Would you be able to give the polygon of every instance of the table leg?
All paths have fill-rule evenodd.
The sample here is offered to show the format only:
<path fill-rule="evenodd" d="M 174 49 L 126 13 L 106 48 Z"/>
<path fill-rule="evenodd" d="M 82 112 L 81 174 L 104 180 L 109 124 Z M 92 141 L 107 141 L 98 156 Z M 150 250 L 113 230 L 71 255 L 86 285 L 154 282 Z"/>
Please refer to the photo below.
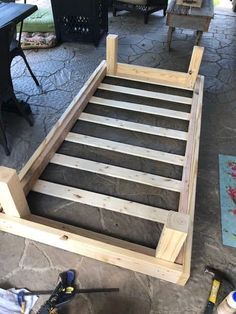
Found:
<path fill-rule="evenodd" d="M 8 157 L 10 154 L 10 150 L 9 150 L 6 136 L 3 123 L 1 115 L 1 111 L 0 114 L 0 135 L 2 139 L 2 143 L 6 154 Z"/>
<path fill-rule="evenodd" d="M 34 122 L 30 106 L 26 103 L 22 101 L 20 102 L 13 96 L 12 98 L 4 102 L 1 96 L 0 99 L 0 144 L 2 144 L 4 148 L 5 152 L 7 156 L 10 155 L 10 151 L 8 146 L 7 139 L 4 128 L 4 125 L 2 120 L 2 116 L 1 112 L 3 111 L 14 112 L 19 114 L 23 116 L 28 123 L 29 123 L 32 127 Z"/>
<path fill-rule="evenodd" d="M 34 123 L 32 113 L 30 106 L 30 105 L 23 101 L 18 101 L 14 95 L 12 98 L 10 98 L 7 102 L 3 102 L 2 107 L 2 111 L 11 112 L 13 112 L 21 115 L 30 125 L 31 126 L 33 126 Z"/>
<path fill-rule="evenodd" d="M 0 43 L 1 41 L 0 50 L 0 67 L 1 71 L 0 80 L 0 142 L 3 144 L 6 154 L 9 155 L 9 148 L 8 148 L 6 135 L 4 130 L 4 126 L 2 120 L 2 111 L 11 111 L 16 112 L 25 118 L 32 127 L 33 123 L 33 118 L 32 113 L 30 107 L 26 102 L 18 101 L 16 97 L 14 92 L 11 74 L 10 69 L 10 62 L 11 58 L 10 53 L 10 43 L 12 42 L 14 34 L 14 25 L 9 24 L 1 29 L 0 34 Z M 35 83 L 37 80 L 35 77 Z"/>
<path fill-rule="evenodd" d="M 170 26 L 168 30 L 167 41 L 168 50 L 170 50 L 171 46 L 172 34 L 175 29 L 175 28 Z"/>
<path fill-rule="evenodd" d="M 198 45 L 201 39 L 203 32 L 204 31 L 197 31 L 197 37 L 196 35 L 195 45 Z"/>

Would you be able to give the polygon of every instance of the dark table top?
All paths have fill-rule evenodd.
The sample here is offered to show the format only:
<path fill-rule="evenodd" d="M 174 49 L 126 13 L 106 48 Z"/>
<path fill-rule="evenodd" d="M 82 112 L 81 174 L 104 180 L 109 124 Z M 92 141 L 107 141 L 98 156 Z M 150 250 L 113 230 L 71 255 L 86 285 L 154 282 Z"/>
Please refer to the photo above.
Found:
<path fill-rule="evenodd" d="M 0 28 L 9 23 L 12 22 L 16 24 L 18 23 L 24 19 L 29 16 L 37 10 L 37 6 L 36 5 L 24 4 L 20 4 L 12 2 L 8 3 L 4 3 L 0 1 Z"/>

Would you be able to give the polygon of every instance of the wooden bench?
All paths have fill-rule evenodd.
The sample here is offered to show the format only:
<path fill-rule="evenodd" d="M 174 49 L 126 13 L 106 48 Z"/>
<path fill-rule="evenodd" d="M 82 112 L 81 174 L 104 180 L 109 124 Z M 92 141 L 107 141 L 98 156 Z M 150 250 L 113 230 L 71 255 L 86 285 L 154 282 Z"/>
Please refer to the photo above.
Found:
<path fill-rule="evenodd" d="M 199 45 L 198 44 L 201 38 L 203 32 L 207 32 L 208 31 L 211 20 L 214 16 L 214 8 L 212 0 L 202 0 L 202 8 L 188 6 L 184 5 L 177 5 L 176 0 L 172 0 L 169 5 L 167 11 L 167 18 L 166 23 L 169 27 L 168 32 L 167 45 L 168 43 L 168 49 L 170 49 L 172 37 L 172 34 L 176 27 L 178 28 L 189 29 L 195 30 L 197 32 L 197 36 L 195 41 L 195 45 Z"/>
<path fill-rule="evenodd" d="M 194 47 L 188 72 L 185 73 L 117 63 L 117 35 L 108 35 L 107 40 L 107 60 L 102 62 L 87 81 L 82 89 L 18 175 L 15 170 L 3 167 L 0 168 L 0 201 L 3 211 L 0 215 L 0 230 L 47 244 L 59 248 L 175 283 L 184 285 L 189 277 L 190 273 L 196 184 L 201 121 L 203 89 L 204 78 L 198 74 L 204 48 Z M 47 196 L 68 200 L 76 204 L 90 206 L 121 215 L 127 215 L 132 218 L 159 224 L 163 226 L 158 243 L 152 248 L 98 232 L 88 230 L 30 213 L 33 209 L 28 196 L 29 192 L 37 193 L 40 201 Z M 73 186 L 45 180 L 45 168 L 51 165 L 56 165 L 70 171 L 70 169 L 95 173 L 105 177 L 116 178 L 139 185 L 160 189 L 164 193 L 176 193 L 178 197 L 176 210 L 154 206 L 112 195 L 110 192 L 99 193 L 93 190 L 95 183 L 90 180 L 90 189 L 83 189 L 76 187 L 76 180 L 83 181 L 83 176 L 77 175 L 73 177 Z M 81 158 L 60 152 L 61 146 L 70 143 L 104 150 L 106 154 L 110 152 L 122 154 L 131 158 L 139 158 L 146 164 L 150 160 L 155 163 L 155 168 L 159 167 L 160 163 L 173 167 L 181 168 L 181 179 L 167 177 L 130 168 L 99 162 L 95 160 Z M 182 154 L 145 147 L 146 142 L 135 145 L 128 144 L 124 141 L 108 140 L 96 134 L 97 127 L 102 125 L 108 128 L 105 135 L 112 129 L 133 132 L 137 142 L 141 134 L 154 138 L 153 146 L 159 142 L 171 140 L 184 147 Z M 186 131 L 142 123 L 94 114 L 85 111 L 92 103 L 97 110 L 102 107 L 129 112 L 133 119 L 139 114 L 157 118 L 157 120 L 164 118 L 177 124 L 180 120 L 187 126 Z M 93 137 L 76 131 L 76 126 L 86 121 L 93 125 L 89 129 L 96 133 Z M 95 95 L 99 90 L 117 94 L 119 101 Z M 127 98 L 137 96 L 142 104 L 120 100 L 121 96 Z M 123 80 L 128 84 L 118 85 L 109 83 L 105 80 Z M 50 214 L 46 205 L 41 201 L 40 208 Z M 170 92 L 157 92 L 158 87 Z M 150 100 L 154 101 L 152 106 L 145 104 Z M 126 87 L 131 83 L 134 87 Z M 74 223 L 77 215 L 74 213 Z M 147 227 L 146 234 L 150 232 Z M 135 229 L 135 225 L 129 227 Z"/>

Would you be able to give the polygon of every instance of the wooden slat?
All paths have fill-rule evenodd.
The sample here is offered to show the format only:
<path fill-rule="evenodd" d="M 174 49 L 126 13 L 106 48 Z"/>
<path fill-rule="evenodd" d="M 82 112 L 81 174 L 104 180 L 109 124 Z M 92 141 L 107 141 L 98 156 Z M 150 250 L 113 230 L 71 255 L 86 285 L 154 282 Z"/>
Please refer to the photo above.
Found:
<path fill-rule="evenodd" d="M 178 111 L 161 108 L 133 103 L 121 101 L 117 101 L 115 100 L 102 98 L 93 96 L 90 100 L 90 103 L 96 104 L 108 107 L 121 109 L 145 113 L 153 115 L 162 116 L 170 118 L 178 119 L 183 120 L 189 120 L 190 116 L 190 114 L 185 112 Z"/>
<path fill-rule="evenodd" d="M 160 188 L 169 190 L 179 192 L 181 188 L 181 181 L 169 178 L 158 176 L 143 172 L 132 170 L 131 169 L 114 166 L 107 164 L 92 161 L 60 154 L 55 154 L 50 161 L 52 163 L 81 170 L 95 173 L 111 177 L 113 177 L 125 180 L 139 183 Z"/>
<path fill-rule="evenodd" d="M 19 175 L 20 181 L 25 193 L 27 195 L 32 186 L 36 181 L 47 165 L 50 159 L 61 144 L 74 124 L 78 117 L 85 107 L 87 103 L 91 97 L 106 74 L 106 64 L 104 60 L 100 64 L 90 77 L 78 94 L 73 100 L 69 106 L 61 117 L 57 122 L 52 129 L 20 172 Z"/>
<path fill-rule="evenodd" d="M 162 86 L 171 88 L 175 88 L 180 90 L 184 90 L 192 92 L 193 89 L 188 87 L 186 83 L 183 85 L 166 84 L 160 81 L 158 83 L 148 77 L 144 78 L 138 76 L 126 75 L 120 73 L 118 74 L 113 74 L 115 75 L 109 74 L 107 74 L 107 78 L 108 77 L 125 80 L 134 82 L 133 81 L 137 82 L 146 83 L 148 84 Z M 185 81 L 187 81 L 188 75 L 188 73 L 183 73 L 185 78 Z M 130 64 L 122 64 L 122 65 L 126 66 L 127 65 L 129 66 Z M 119 68 L 121 64 L 119 63 L 118 64 L 118 68 Z"/>
<path fill-rule="evenodd" d="M 53 183 L 41 180 L 38 180 L 34 186 L 33 186 L 32 190 L 36 192 L 68 200 L 95 207 L 101 208 L 112 211 L 137 217 L 144 219 L 153 221 L 165 224 L 170 211 L 159 208 L 121 199 L 107 195 L 92 192 L 80 189 Z"/>
<path fill-rule="evenodd" d="M 31 215 L 28 220 L 24 219 L 10 217 L 0 213 L 0 230 L 6 232 L 13 234 L 62 249 L 71 252 L 79 254 L 114 265 L 122 267 L 175 283 L 177 283 L 182 273 L 182 266 L 159 259 L 154 256 L 155 250 L 144 247 L 97 233 L 68 225 L 53 221 L 42 217 Z"/>
<path fill-rule="evenodd" d="M 80 114 L 79 120 L 103 125 L 118 128 L 149 134 L 159 136 L 171 138 L 186 141 L 187 139 L 187 132 L 180 131 L 166 128 L 159 127 L 143 124 L 116 119 L 103 116 L 96 115 L 82 112 L 81 116 Z"/>
<path fill-rule="evenodd" d="M 144 158 L 171 164 L 182 166 L 184 162 L 184 156 L 178 155 L 173 154 L 142 147 L 131 145 L 113 141 L 88 136 L 88 135 L 79 134 L 70 132 L 67 136 L 65 140 L 75 143 L 103 149 L 130 155 Z"/>
<path fill-rule="evenodd" d="M 145 90 L 132 88 L 103 83 L 101 83 L 98 87 L 99 89 L 116 92 L 119 93 L 124 93 L 126 94 L 139 96 L 143 97 L 156 99 L 163 100 L 171 102 L 180 103 L 184 104 L 191 105 L 192 99 L 188 97 L 174 95 L 156 92 L 149 91 Z"/>
<path fill-rule="evenodd" d="M 188 74 L 186 73 L 167 70 L 161 69 L 152 68 L 141 66 L 130 64 L 118 63 L 117 68 L 116 77 L 134 80 L 135 81 L 139 81 L 147 83 L 155 84 L 177 88 L 181 89 L 192 90 L 187 84 Z"/>

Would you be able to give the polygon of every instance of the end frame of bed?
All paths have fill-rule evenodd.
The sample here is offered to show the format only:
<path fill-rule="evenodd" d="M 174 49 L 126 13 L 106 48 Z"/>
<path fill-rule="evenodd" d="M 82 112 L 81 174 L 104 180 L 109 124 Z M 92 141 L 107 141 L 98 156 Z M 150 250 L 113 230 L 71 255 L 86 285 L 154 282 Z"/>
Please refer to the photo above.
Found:
<path fill-rule="evenodd" d="M 199 146 L 204 77 L 198 75 L 203 53 L 203 47 L 194 47 L 188 71 L 187 73 L 164 70 L 125 64 L 117 62 L 118 39 L 116 35 L 108 35 L 107 40 L 107 58 L 98 66 L 79 93 L 17 176 L 15 169 L 0 167 L 0 203 L 3 210 L 0 214 L 0 230 L 30 239 L 118 266 L 139 272 L 177 284 L 185 285 L 190 275 L 193 228 Z M 156 221 L 165 224 L 156 250 L 86 230 L 61 223 L 31 214 L 26 198 L 28 194 L 63 141 L 105 76 L 110 76 L 193 91 L 185 156 L 183 162 L 183 174 L 180 189 L 180 198 L 178 212 L 156 209 Z"/>

